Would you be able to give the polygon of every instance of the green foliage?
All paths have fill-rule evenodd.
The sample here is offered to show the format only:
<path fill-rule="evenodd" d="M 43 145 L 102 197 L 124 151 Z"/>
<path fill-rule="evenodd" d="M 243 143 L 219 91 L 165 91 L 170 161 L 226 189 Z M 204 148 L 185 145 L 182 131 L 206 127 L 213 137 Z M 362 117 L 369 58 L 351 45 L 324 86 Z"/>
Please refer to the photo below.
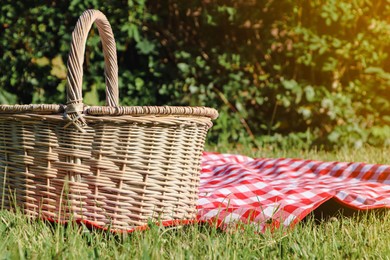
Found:
<path fill-rule="evenodd" d="M 261 145 L 277 144 L 285 147 L 293 145 L 304 147 L 313 145 L 338 146 L 348 145 L 358 147 L 367 143 L 378 146 L 390 144 L 390 56 L 390 4 L 389 0 L 348 0 L 312 1 L 305 0 L 227 1 L 106 1 L 98 0 L 36 1 L 4 0 L 0 5 L 0 49 L 4 56 L 0 63 L 0 103 L 7 103 L 64 103 L 67 59 L 72 29 L 82 11 L 89 8 L 99 9 L 105 13 L 112 25 L 117 42 L 121 105 L 203 105 L 217 108 L 221 113 L 210 136 L 210 142 L 230 142 Z M 96 28 L 88 38 L 84 68 L 84 94 L 88 104 L 104 104 L 103 58 Z"/>

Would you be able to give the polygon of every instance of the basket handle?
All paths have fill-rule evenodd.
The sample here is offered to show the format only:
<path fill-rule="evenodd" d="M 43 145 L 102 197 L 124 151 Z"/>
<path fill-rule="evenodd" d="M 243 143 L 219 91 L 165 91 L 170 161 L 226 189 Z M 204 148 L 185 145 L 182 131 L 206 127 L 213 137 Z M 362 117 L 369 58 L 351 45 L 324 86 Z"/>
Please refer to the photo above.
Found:
<path fill-rule="evenodd" d="M 76 126 L 79 130 L 84 131 L 82 128 L 86 125 L 86 122 L 82 115 L 84 108 L 82 93 L 83 66 L 86 40 L 93 23 L 96 23 L 102 43 L 105 65 L 106 99 L 106 105 L 113 107 L 118 106 L 118 72 L 116 48 L 114 36 L 110 25 L 105 15 L 101 12 L 97 10 L 86 10 L 79 18 L 72 34 L 72 42 L 67 64 L 68 69 L 67 78 L 67 105 L 65 111 L 65 117 L 70 121 L 65 127 L 65 128 L 72 124 Z"/>

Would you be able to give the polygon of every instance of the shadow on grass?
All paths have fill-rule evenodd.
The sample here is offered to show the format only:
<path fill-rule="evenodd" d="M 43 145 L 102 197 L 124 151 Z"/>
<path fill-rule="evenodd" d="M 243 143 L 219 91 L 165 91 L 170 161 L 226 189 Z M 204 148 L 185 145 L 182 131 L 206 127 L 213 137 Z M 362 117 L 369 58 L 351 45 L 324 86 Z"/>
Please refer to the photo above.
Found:
<path fill-rule="evenodd" d="M 319 224 L 323 222 L 323 221 L 327 221 L 331 220 L 335 218 L 345 217 L 350 218 L 358 218 L 366 215 L 367 214 L 374 214 L 379 216 L 383 215 L 389 211 L 390 209 L 384 208 L 365 210 L 357 210 L 346 206 L 340 203 L 336 199 L 331 199 L 320 205 L 320 206 L 315 210 L 307 216 L 302 220 L 303 223 L 307 221 L 311 218 L 314 218 L 315 223 Z"/>

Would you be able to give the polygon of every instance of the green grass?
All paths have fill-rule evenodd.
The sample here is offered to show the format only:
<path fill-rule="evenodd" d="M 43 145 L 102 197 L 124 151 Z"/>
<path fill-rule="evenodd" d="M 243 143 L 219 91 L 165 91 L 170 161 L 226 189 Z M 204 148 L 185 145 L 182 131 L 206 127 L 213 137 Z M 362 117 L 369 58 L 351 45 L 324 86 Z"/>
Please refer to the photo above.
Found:
<path fill-rule="evenodd" d="M 206 150 L 215 152 L 226 153 L 241 154 L 256 158 L 297 158 L 318 160 L 325 161 L 337 161 L 356 162 L 360 162 L 382 164 L 390 164 L 390 147 L 382 148 L 377 148 L 369 146 L 362 148 L 355 149 L 351 148 L 341 148 L 337 151 L 309 150 L 301 150 L 295 149 L 283 150 L 271 147 L 253 149 L 255 148 L 232 148 L 224 146 L 210 147 Z"/>
<path fill-rule="evenodd" d="M 115 235 L 110 233 L 98 231 L 90 231 L 82 226 L 72 225 L 65 227 L 61 225 L 51 225 L 39 220 L 30 220 L 19 213 L 0 211 L 0 259 L 46 259 L 50 258 L 87 259 L 91 258 L 146 259 L 161 259 L 165 258 L 174 259 L 259 259 L 291 258 L 344 259 L 366 258 L 375 259 L 390 259 L 390 210 L 377 211 L 361 212 L 351 217 L 337 215 L 325 220 L 316 220 L 312 215 L 292 229 L 281 229 L 263 234 L 257 234 L 253 226 L 246 226 L 230 232 L 223 232 L 207 225 L 199 225 L 169 228 L 163 228 L 153 225 L 150 230 L 131 234 Z M 232 153 L 239 153 L 257 157 L 295 157 L 321 160 L 356 161 L 390 164 L 389 149 L 376 149 L 368 147 L 362 150 L 344 149 L 333 153 L 312 151 L 246 150 L 228 150 Z"/>

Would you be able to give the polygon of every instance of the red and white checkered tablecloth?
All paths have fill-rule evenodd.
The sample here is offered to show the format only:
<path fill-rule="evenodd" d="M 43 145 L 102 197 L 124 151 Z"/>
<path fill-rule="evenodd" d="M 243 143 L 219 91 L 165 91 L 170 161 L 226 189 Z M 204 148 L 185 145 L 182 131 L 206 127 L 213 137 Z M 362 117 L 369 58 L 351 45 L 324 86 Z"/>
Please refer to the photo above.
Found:
<path fill-rule="evenodd" d="M 200 195 L 198 202 L 198 220 L 216 222 L 225 227 L 232 223 L 241 222 L 254 224 L 261 232 L 269 225 L 278 225 L 290 226 L 298 222 L 323 203 L 332 198 L 346 206 L 356 209 L 390 208 L 390 165 L 382 165 L 359 163 L 335 162 L 324 162 L 309 160 L 279 158 L 281 159 L 253 159 L 245 156 L 228 154 L 204 153 L 202 164 Z"/>

